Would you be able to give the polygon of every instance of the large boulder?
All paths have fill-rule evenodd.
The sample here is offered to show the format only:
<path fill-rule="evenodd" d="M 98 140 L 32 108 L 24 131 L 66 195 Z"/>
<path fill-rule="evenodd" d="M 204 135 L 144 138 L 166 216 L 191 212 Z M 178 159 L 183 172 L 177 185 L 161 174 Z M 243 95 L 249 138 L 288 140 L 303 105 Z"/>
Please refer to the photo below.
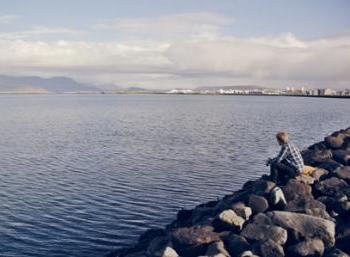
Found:
<path fill-rule="evenodd" d="M 269 239 L 270 239 L 277 243 L 278 244 L 282 245 L 286 243 L 287 239 L 287 231 L 284 229 L 278 226 L 268 225 L 259 225 L 252 223 L 247 225 L 246 225 L 241 233 L 241 235 L 250 240 L 257 241 L 265 241 Z"/>
<path fill-rule="evenodd" d="M 350 223 L 348 223 L 340 228 L 337 235 L 336 240 L 336 247 L 347 253 L 350 254 Z"/>
<path fill-rule="evenodd" d="M 342 147 L 344 142 L 345 135 L 341 133 L 337 133 L 336 135 L 327 136 L 325 139 L 327 146 L 333 149 L 338 149 Z"/>
<path fill-rule="evenodd" d="M 327 247 L 333 246 L 335 242 L 335 226 L 334 222 L 317 217 L 314 217 L 310 215 L 298 213 L 279 211 L 268 212 L 267 214 L 272 220 L 275 224 L 287 230 L 293 234 L 293 236 L 297 236 L 300 237 L 295 240 L 299 240 L 302 238 L 318 238 L 322 240 Z"/>
<path fill-rule="evenodd" d="M 269 207 L 269 205 L 267 199 L 262 196 L 257 195 L 253 194 L 249 197 L 249 202 L 248 204 L 251 209 L 252 209 L 253 213 L 257 213 L 266 211 Z"/>
<path fill-rule="evenodd" d="M 333 197 L 337 196 L 341 194 L 344 194 L 346 190 L 349 186 L 343 179 L 340 179 L 335 177 L 331 177 L 331 178 L 326 179 L 315 184 L 315 188 L 316 190 L 319 194 Z"/>
<path fill-rule="evenodd" d="M 175 229 L 170 232 L 172 242 L 175 250 L 181 256 L 189 256 L 189 257 L 193 256 L 204 255 L 208 245 L 213 242 L 220 240 L 219 234 L 213 231 L 213 227 L 207 226 L 199 226 L 197 227 L 187 227 L 179 228 Z"/>
<path fill-rule="evenodd" d="M 217 255 L 224 257 L 230 257 L 230 255 L 225 248 L 224 243 L 221 241 L 216 241 L 218 242 L 214 242 L 209 245 L 206 254 L 206 256 L 219 256 Z"/>
<path fill-rule="evenodd" d="M 285 197 L 288 202 L 292 200 L 301 196 L 303 197 L 306 196 L 312 196 L 311 191 L 312 193 L 312 188 L 308 185 L 296 180 L 297 179 L 290 179 L 287 184 L 283 187 L 282 188 L 283 192 Z"/>
<path fill-rule="evenodd" d="M 152 257 L 178 257 L 178 255 L 176 251 L 170 246 L 169 245 L 169 239 L 166 237 L 157 237 L 153 239 L 147 249 L 146 254 L 147 256 Z"/>
<path fill-rule="evenodd" d="M 334 249 L 333 249 L 325 254 L 324 257 L 349 257 L 349 255 L 342 251 L 336 248 Z"/>
<path fill-rule="evenodd" d="M 237 257 L 241 255 L 244 252 L 250 249 L 250 245 L 246 239 L 242 236 L 231 233 L 228 237 L 227 236 L 224 240 L 226 247 L 228 251 L 232 257 Z"/>
<path fill-rule="evenodd" d="M 316 181 L 322 180 L 323 179 L 328 175 L 329 171 L 325 169 L 319 168 L 315 169 L 311 174 L 311 175 L 314 179 Z"/>
<path fill-rule="evenodd" d="M 197 207 L 193 210 L 191 218 L 192 220 L 192 224 L 197 225 L 195 224 L 201 223 L 201 222 L 205 217 L 210 216 L 211 216 L 214 211 L 214 208 L 210 207 Z"/>
<path fill-rule="evenodd" d="M 336 176 L 341 179 L 345 180 L 346 182 L 350 183 L 350 166 L 344 166 L 339 168 L 334 171 L 335 176 Z"/>
<path fill-rule="evenodd" d="M 282 246 L 273 241 L 269 239 L 269 240 L 266 241 L 262 243 L 259 243 L 256 248 L 257 248 L 257 250 L 260 254 L 263 257 L 281 257 L 285 256 L 284 250 Z"/>
<path fill-rule="evenodd" d="M 321 168 L 325 169 L 329 171 L 333 171 L 338 168 L 342 166 L 343 165 L 339 163 L 334 160 L 327 160 L 329 161 L 319 162 L 321 163 L 317 164 L 317 168 Z"/>
<path fill-rule="evenodd" d="M 217 216 L 213 222 L 213 225 L 216 231 L 222 231 L 226 230 L 231 231 L 239 231 L 242 229 L 244 222 L 245 224 L 245 219 L 244 219 L 236 214 L 232 209 L 230 209 L 222 212 Z"/>
<path fill-rule="evenodd" d="M 307 240 L 291 246 L 288 249 L 288 256 L 299 257 L 319 257 L 323 256 L 325 248 L 324 245 L 323 241 L 319 239 L 307 239 Z"/>
<path fill-rule="evenodd" d="M 333 153 L 333 159 L 338 162 L 344 165 L 350 165 L 350 149 L 348 150 L 334 150 Z"/>
<path fill-rule="evenodd" d="M 268 180 L 260 179 L 258 180 L 252 184 L 252 190 L 251 188 L 252 193 L 260 195 L 266 195 L 270 193 L 271 191 L 276 185 L 274 182 Z"/>
<path fill-rule="evenodd" d="M 298 195 L 299 196 L 288 202 L 288 203 L 284 210 L 292 212 L 306 212 L 307 209 L 316 209 L 314 208 L 322 209 L 326 210 L 326 206 L 323 203 L 319 201 L 314 199 L 313 196 L 307 195 L 304 196 Z"/>
<path fill-rule="evenodd" d="M 239 202 L 232 205 L 232 210 L 238 215 L 246 220 L 249 220 L 249 218 L 252 214 L 252 209 L 244 204 L 245 203 Z"/>

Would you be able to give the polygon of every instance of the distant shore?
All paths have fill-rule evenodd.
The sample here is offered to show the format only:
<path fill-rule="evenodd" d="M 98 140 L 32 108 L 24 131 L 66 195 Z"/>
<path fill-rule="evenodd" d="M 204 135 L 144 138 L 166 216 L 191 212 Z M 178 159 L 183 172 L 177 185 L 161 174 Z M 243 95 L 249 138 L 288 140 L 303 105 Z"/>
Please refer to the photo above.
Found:
<path fill-rule="evenodd" d="M 128 248 L 117 249 L 111 252 L 108 257 L 215 257 L 281 257 L 285 256 L 302 257 L 312 256 L 325 257 L 348 257 L 350 252 L 350 128 L 335 132 L 307 148 L 302 153 L 305 164 L 309 166 L 307 172 L 289 180 L 286 184 L 278 185 L 271 181 L 268 175 L 264 175 L 256 180 L 247 181 L 241 189 L 220 199 L 201 204 L 190 210 L 180 210 L 175 220 L 164 228 L 148 230 L 140 236 L 138 242 Z"/>
<path fill-rule="evenodd" d="M 281 95 L 269 94 L 226 94 L 210 93 L 206 94 L 196 93 L 177 93 L 155 92 L 99 92 L 59 92 L 61 93 L 49 92 L 42 93 L 36 92 L 0 92 L 0 96 L 13 95 L 13 96 L 20 95 L 178 95 L 183 96 L 187 95 L 204 96 L 257 96 L 267 97 L 265 96 L 272 97 L 296 97 L 319 98 L 331 98 L 350 99 L 350 96 L 330 95 L 318 95 L 320 96 L 312 95 L 301 95 L 285 94 Z"/>

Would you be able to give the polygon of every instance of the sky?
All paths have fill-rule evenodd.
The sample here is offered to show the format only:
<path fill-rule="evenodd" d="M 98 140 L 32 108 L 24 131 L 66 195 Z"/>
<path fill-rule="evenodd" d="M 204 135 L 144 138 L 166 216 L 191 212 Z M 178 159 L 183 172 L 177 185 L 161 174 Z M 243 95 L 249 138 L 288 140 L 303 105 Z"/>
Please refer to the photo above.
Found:
<path fill-rule="evenodd" d="M 17 76 L 34 75 L 45 77 L 60 76 L 70 77 L 82 82 L 91 82 L 105 88 L 120 86 L 142 87 L 151 89 L 192 88 L 208 86 L 255 85 L 274 87 L 301 86 L 313 88 L 350 88 L 350 0 L 194 0 L 89 0 L 0 0 L 0 74 Z"/>

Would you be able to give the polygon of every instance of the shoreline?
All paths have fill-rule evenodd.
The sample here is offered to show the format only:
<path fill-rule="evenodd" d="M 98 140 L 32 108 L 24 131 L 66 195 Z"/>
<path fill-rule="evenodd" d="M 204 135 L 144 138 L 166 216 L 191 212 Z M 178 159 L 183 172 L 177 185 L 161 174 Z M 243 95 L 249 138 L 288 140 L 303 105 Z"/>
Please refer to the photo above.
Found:
<path fill-rule="evenodd" d="M 116 95 L 159 95 L 182 96 L 235 96 L 250 97 L 254 96 L 263 97 L 294 97 L 317 98 L 325 98 L 346 99 L 350 99 L 350 94 L 349 96 L 329 95 L 323 95 L 319 96 L 313 95 L 296 95 L 288 94 L 284 95 L 262 94 L 214 94 L 216 93 L 211 94 L 189 93 L 185 94 L 179 93 L 174 94 L 154 92 L 127 92 L 105 93 L 100 92 L 90 93 L 81 92 L 67 93 L 50 93 L 52 92 L 44 93 L 37 93 L 33 92 L 23 93 L 16 93 L 10 92 L 8 93 L 0 92 L 0 96 L 56 96 L 54 95 L 61 96 L 70 96 L 74 95 L 75 96 L 84 95 L 84 96 L 88 95 L 94 96 L 98 95 L 99 96 L 103 95 L 107 96 Z"/>
<path fill-rule="evenodd" d="M 281 257 L 285 256 L 298 257 L 345 257 L 350 255 L 350 127 L 335 132 L 309 147 L 302 152 L 305 165 L 314 167 L 309 169 L 308 173 L 289 180 L 286 184 L 277 186 L 266 174 L 255 180 L 247 181 L 241 189 L 216 200 L 201 204 L 190 210 L 183 209 L 178 211 L 176 219 L 164 228 L 152 229 L 146 231 L 140 236 L 138 242 L 128 248 L 117 249 L 110 252 L 106 257 L 195 257 L 199 256 L 212 257 Z"/>

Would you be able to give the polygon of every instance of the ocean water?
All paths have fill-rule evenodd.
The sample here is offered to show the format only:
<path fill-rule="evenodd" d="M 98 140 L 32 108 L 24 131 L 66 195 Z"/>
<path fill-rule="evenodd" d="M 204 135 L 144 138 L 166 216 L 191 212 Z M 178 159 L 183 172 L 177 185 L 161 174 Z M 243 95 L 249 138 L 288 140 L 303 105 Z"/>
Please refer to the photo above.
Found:
<path fill-rule="evenodd" d="M 132 243 L 146 229 L 165 225 L 175 217 L 176 211 L 182 208 L 190 208 L 202 202 L 215 199 L 240 188 L 245 181 L 269 172 L 263 160 L 276 154 L 279 149 L 274 137 L 278 130 L 289 130 L 292 139 L 301 149 L 321 139 L 335 130 L 350 126 L 350 100 L 317 98 L 242 96 L 191 96 L 145 95 L 31 95 L 27 96 L 0 96 L 0 256 L 66 257 L 71 256 L 88 257 L 103 256 L 111 250 Z"/>

